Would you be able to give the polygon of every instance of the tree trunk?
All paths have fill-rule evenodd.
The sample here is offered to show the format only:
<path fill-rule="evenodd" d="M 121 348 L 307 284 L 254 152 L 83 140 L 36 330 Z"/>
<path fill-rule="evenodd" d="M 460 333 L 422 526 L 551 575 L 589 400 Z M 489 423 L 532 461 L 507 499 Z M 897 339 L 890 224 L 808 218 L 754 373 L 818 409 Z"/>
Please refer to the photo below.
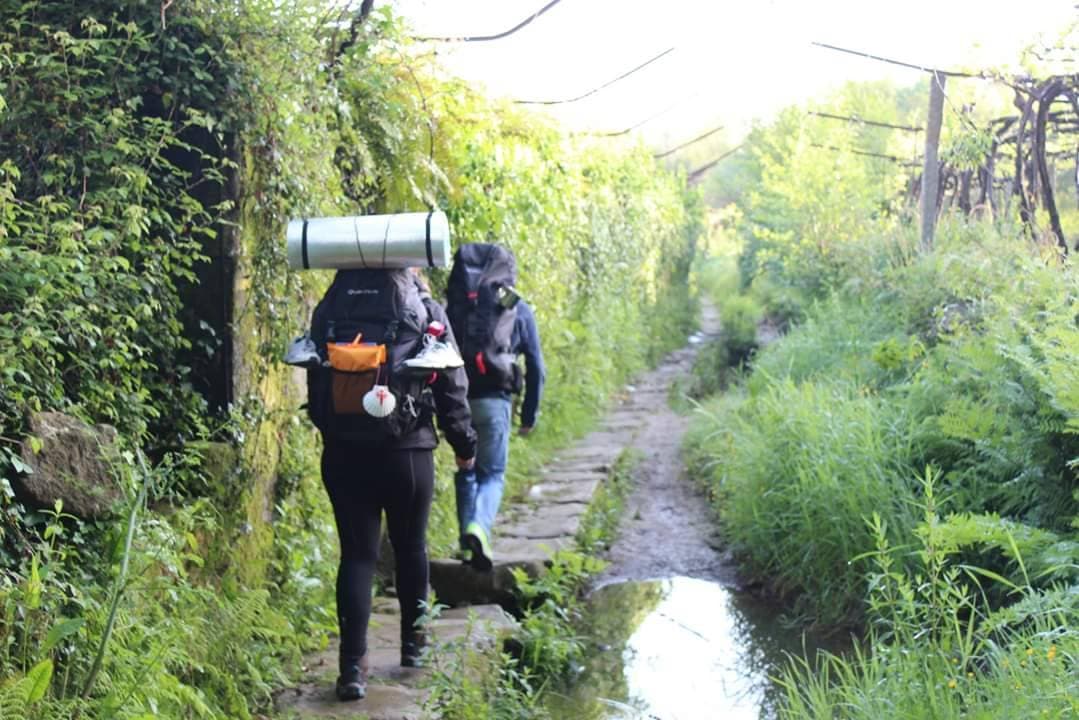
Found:
<path fill-rule="evenodd" d="M 1063 81 L 1055 78 L 1044 85 L 1039 95 L 1038 109 L 1035 125 L 1035 133 L 1032 159 L 1038 174 L 1043 203 L 1048 211 L 1051 229 L 1065 256 L 1069 248 L 1064 236 L 1055 200 L 1053 185 L 1046 158 L 1046 139 L 1049 108 L 1055 99 L 1064 89 Z"/>
<path fill-rule="evenodd" d="M 1031 200 L 1026 191 L 1024 181 L 1023 139 L 1027 125 L 1031 117 L 1034 99 L 1033 95 L 1026 99 L 1017 94 L 1016 103 L 1021 110 L 1021 114 L 1016 136 L 1016 142 L 1015 173 L 1013 190 L 1019 199 L 1019 209 L 1020 217 L 1029 232 L 1033 233 L 1033 223 L 1034 215 Z"/>
<path fill-rule="evenodd" d="M 965 215 L 969 215 L 972 209 L 971 198 L 971 191 L 973 170 L 964 170 L 959 177 L 958 200 L 959 207 Z"/>

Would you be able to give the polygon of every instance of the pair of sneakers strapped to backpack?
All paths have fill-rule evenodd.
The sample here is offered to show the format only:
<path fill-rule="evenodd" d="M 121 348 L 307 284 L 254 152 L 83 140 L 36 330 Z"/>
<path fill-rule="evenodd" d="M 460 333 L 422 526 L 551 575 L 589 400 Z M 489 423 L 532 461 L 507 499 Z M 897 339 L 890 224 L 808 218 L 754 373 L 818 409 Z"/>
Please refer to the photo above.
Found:
<path fill-rule="evenodd" d="M 415 357 L 404 361 L 406 366 L 415 369 L 434 370 L 458 368 L 464 366 L 464 361 L 454 347 L 444 340 L 445 327 L 440 321 L 431 321 L 423 338 L 423 347 Z M 284 358 L 284 363 L 304 368 L 321 366 L 322 362 L 315 344 L 307 332 L 292 341 Z"/>

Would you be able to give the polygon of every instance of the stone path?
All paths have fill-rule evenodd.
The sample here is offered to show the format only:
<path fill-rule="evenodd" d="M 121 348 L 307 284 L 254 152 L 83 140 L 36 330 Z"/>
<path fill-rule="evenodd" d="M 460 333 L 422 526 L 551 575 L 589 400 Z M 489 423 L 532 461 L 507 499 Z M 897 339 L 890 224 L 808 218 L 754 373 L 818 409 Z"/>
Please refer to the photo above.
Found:
<path fill-rule="evenodd" d="M 338 670 L 338 653 L 335 641 L 324 650 L 306 658 L 304 680 L 299 686 L 280 692 L 275 701 L 280 718 L 366 718 L 370 720 L 420 720 L 426 694 L 421 687 L 425 670 L 400 667 L 399 618 L 396 599 L 377 598 L 368 635 L 371 670 L 367 697 L 359 702 L 341 703 L 334 697 L 334 685 Z M 497 649 L 503 637 L 514 630 L 515 621 L 498 605 L 483 605 L 474 607 L 446 610 L 432 623 L 431 632 L 437 643 L 467 642 L 480 651 Z"/>
<path fill-rule="evenodd" d="M 431 560 L 431 585 L 439 601 L 454 608 L 443 612 L 430 628 L 435 643 L 467 642 L 482 652 L 496 650 L 501 638 L 512 632 L 516 624 L 500 605 L 512 602 L 514 567 L 535 576 L 543 572 L 556 550 L 576 547 L 576 536 L 593 497 L 611 471 L 618 457 L 629 447 L 647 451 L 656 433 L 665 434 L 656 422 L 668 422 L 667 405 L 671 384 L 687 374 L 704 337 L 698 332 L 687 347 L 670 354 L 658 368 L 645 373 L 619 396 L 599 427 L 559 455 L 541 471 L 539 481 L 529 489 L 526 501 L 502 508 L 494 542 L 495 564 L 492 572 L 480 573 L 454 559 Z M 376 602 L 369 638 L 372 656 L 372 669 L 367 698 L 355 703 L 338 703 L 332 695 L 337 669 L 337 644 L 307 659 L 303 683 L 280 693 L 276 703 L 281 718 L 367 718 L 371 720 L 413 720 L 423 717 L 425 671 L 399 667 L 397 601 L 380 597 Z M 706 310 L 705 328 L 715 325 Z"/>
<path fill-rule="evenodd" d="M 594 587 L 630 580 L 649 580 L 680 576 L 717 581 L 727 587 L 738 587 L 736 566 L 726 552 L 719 550 L 715 521 L 708 501 L 686 476 L 681 450 L 684 433 L 692 420 L 688 415 L 677 413 L 666 404 L 661 404 L 647 417 L 639 434 L 642 459 L 633 470 L 633 489 L 625 503 L 617 540 L 606 555 L 610 565 L 593 581 Z M 689 350 L 675 354 L 660 373 L 671 377 L 690 372 L 694 353 Z M 706 306 L 702 315 L 702 332 L 709 335 L 719 332 L 719 323 L 713 308 Z"/>

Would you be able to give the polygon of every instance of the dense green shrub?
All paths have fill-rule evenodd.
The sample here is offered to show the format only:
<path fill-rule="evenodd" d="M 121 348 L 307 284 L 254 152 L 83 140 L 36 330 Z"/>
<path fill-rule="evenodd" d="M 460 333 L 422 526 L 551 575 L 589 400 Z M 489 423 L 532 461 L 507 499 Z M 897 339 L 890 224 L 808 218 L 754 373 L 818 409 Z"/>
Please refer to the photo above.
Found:
<path fill-rule="evenodd" d="M 1010 236 L 994 240 L 991 233 L 960 228 L 933 253 L 881 275 L 869 297 L 847 290 L 813 306 L 806 321 L 757 356 L 744 403 L 703 417 L 693 453 L 714 457 L 712 482 L 727 536 L 744 552 L 754 572 L 784 591 L 797 586 L 804 605 L 823 618 L 856 617 L 864 595 L 864 568 L 845 563 L 869 548 L 865 520 L 874 509 L 883 518 L 893 541 L 902 542 L 913 530 L 909 511 L 916 474 L 927 466 L 940 469 L 939 489 L 950 511 L 997 514 L 1049 530 L 1067 531 L 1078 515 L 1074 391 L 1063 389 L 1075 372 L 1060 362 L 1064 348 L 1076 346 L 1074 269 L 1045 264 Z M 1012 570 L 1001 558 L 980 558 L 1000 573 Z M 923 287 L 931 286 L 940 304 L 927 309 Z"/>
<path fill-rule="evenodd" d="M 998 717 L 1002 708 L 1031 717 L 1069 717 L 1079 712 L 1075 660 L 1079 653 L 1079 606 L 1075 583 L 1079 543 L 1063 541 L 992 517 L 953 516 L 943 521 L 936 512 L 932 474 L 924 477 L 923 520 L 917 529 L 914 567 L 908 572 L 900 558 L 910 556 L 908 549 L 889 546 L 879 516 L 873 519 L 876 539 L 868 598 L 874 620 L 866 647 L 846 657 L 826 654 L 816 667 L 801 659 L 788 668 L 781 683 L 787 693 L 780 717 L 910 718 L 929 714 L 935 718 Z M 960 548 L 997 545 L 1005 549 L 1024 571 L 1015 583 L 961 562 Z M 987 582 L 1006 587 L 1012 596 L 1009 606 L 995 610 L 979 592 Z M 1067 580 L 1044 590 L 1032 588 L 1030 578 L 1047 571 Z"/>
<path fill-rule="evenodd" d="M 910 373 L 923 351 L 918 340 L 904 334 L 896 321 L 894 311 L 874 298 L 855 298 L 836 295 L 811 306 L 807 319 L 784 336 L 782 340 L 761 352 L 754 362 L 759 373 L 749 380 L 749 387 L 754 390 L 765 387 L 776 378 L 788 377 L 798 383 L 840 376 L 855 385 L 878 388 L 902 378 L 904 372 Z"/>
<path fill-rule="evenodd" d="M 758 325 L 763 318 L 763 310 L 751 295 L 737 295 L 726 299 L 720 312 L 723 341 L 726 348 L 729 363 L 735 366 L 745 364 L 758 346 L 757 339 Z"/>
<path fill-rule="evenodd" d="M 0 376 L 0 428 L 6 437 L 21 436 L 27 414 L 44 408 L 63 410 L 113 424 L 137 441 L 151 428 L 201 426 L 202 408 L 177 360 L 178 352 L 203 338 L 184 337 L 180 323 L 178 283 L 192 280 L 203 237 L 211 236 L 224 208 L 203 205 L 194 195 L 194 184 L 219 182 L 223 163 L 194 144 L 212 122 L 203 111 L 224 99 L 225 87 L 182 58 L 197 53 L 209 54 L 209 71 L 229 74 L 228 68 L 214 67 L 217 49 L 198 23 L 181 23 L 166 45 L 155 43 L 150 19 L 99 3 L 75 13 L 56 4 L 5 2 L 0 47 L 6 59 L 0 66 L 0 92 L 7 104 L 0 117 L 0 145 L 4 155 L 0 169 L 0 340 L 5 350 Z"/>

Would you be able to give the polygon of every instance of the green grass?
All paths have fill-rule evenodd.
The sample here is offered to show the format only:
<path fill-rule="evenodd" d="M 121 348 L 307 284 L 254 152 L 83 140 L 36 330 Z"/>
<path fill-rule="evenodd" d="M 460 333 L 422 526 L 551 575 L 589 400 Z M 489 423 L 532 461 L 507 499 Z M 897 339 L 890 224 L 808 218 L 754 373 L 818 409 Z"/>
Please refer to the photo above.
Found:
<path fill-rule="evenodd" d="M 779 341 L 757 354 L 745 383 L 703 404 L 685 444 L 691 472 L 711 493 L 723 533 L 749 574 L 789 601 L 805 621 L 826 625 L 856 624 L 867 632 L 861 652 L 847 656 L 795 662 L 785 675 L 783 718 L 868 718 L 1069 717 L 1076 713 L 1079 574 L 1079 372 L 1073 359 L 1079 356 L 1079 279 L 1074 265 L 1061 266 L 1015 235 L 990 226 L 944 222 L 933 253 L 919 255 L 899 250 L 906 238 L 848 250 L 864 254 L 834 291 L 802 306 L 804 320 Z"/>
<path fill-rule="evenodd" d="M 857 386 L 843 382 L 794 384 L 790 379 L 778 381 L 731 409 L 729 401 L 706 405 L 689 440 L 691 453 L 699 458 L 711 456 L 711 465 L 705 479 L 716 501 L 725 537 L 755 576 L 765 581 L 772 591 L 791 599 L 799 611 L 816 622 L 837 626 L 860 620 L 865 589 L 864 570 L 850 560 L 870 547 L 871 535 L 863 519 L 876 510 L 887 516 L 896 533 L 909 532 L 913 525 L 910 509 L 911 491 L 904 479 L 913 475 L 905 464 L 909 451 L 904 442 L 904 418 L 894 417 L 881 398 L 861 392 Z"/>

